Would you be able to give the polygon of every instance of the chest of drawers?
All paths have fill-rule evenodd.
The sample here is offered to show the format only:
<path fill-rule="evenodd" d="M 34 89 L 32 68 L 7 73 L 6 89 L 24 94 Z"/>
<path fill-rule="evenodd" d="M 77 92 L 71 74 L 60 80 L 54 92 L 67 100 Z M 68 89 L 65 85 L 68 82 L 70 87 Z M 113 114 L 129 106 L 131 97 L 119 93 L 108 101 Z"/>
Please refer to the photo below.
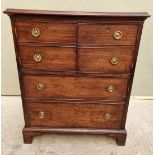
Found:
<path fill-rule="evenodd" d="M 3 12 L 10 16 L 14 41 L 19 77 L 25 122 L 25 126 L 23 130 L 24 143 L 31 143 L 34 136 L 44 133 L 76 133 L 103 134 L 111 136 L 115 138 L 118 145 L 125 145 L 126 135 L 125 125 L 130 95 L 140 40 L 144 20 L 150 16 L 146 13 L 97 13 L 75 12 L 64 12 L 42 11 L 26 10 L 8 9 Z"/>

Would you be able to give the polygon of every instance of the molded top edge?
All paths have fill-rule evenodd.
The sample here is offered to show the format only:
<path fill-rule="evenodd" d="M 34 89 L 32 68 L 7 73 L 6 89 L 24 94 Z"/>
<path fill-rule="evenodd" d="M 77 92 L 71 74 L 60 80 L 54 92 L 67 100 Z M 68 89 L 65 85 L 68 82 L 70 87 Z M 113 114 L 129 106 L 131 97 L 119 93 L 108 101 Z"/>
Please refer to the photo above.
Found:
<path fill-rule="evenodd" d="M 139 17 L 146 18 L 151 16 L 146 12 L 91 12 L 75 11 L 56 11 L 40 10 L 34 10 L 18 9 L 13 9 L 10 8 L 6 9 L 3 13 L 10 15 L 8 16 L 15 15 L 49 15 L 53 16 L 51 15 L 58 16 L 90 16 L 107 17 Z"/>

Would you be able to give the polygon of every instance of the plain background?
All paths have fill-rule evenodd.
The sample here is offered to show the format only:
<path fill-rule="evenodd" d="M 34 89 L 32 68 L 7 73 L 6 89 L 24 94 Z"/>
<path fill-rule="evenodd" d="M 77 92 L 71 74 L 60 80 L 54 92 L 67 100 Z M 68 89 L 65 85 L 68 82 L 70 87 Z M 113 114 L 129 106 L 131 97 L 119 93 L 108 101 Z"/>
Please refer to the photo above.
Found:
<path fill-rule="evenodd" d="M 152 96 L 153 91 L 152 84 L 152 65 L 153 61 L 152 46 L 152 39 L 153 27 L 152 22 L 153 4 L 151 0 L 136 0 L 138 1 L 132 0 L 128 1 L 122 0 L 36 0 L 38 1 L 30 0 L 2 0 L 2 12 L 7 8 L 31 9 L 42 10 L 70 11 L 84 11 L 107 12 L 147 12 L 152 16 L 145 21 L 140 45 L 138 58 L 137 62 L 135 75 L 132 92 L 132 96 Z M 1 80 L 2 86 L 2 95 L 20 95 L 19 83 L 18 79 L 17 68 L 15 59 L 15 55 L 10 21 L 8 16 L 2 13 L 2 58 L 2 82 Z"/>

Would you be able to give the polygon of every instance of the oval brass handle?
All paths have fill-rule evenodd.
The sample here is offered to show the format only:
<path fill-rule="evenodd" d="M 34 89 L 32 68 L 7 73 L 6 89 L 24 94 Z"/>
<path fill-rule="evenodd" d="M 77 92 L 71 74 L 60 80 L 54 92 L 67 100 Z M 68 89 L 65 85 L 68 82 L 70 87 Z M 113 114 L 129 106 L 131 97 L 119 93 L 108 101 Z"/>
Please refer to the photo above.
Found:
<path fill-rule="evenodd" d="M 121 39 L 123 34 L 122 33 L 121 31 L 115 31 L 114 33 L 114 37 L 116 40 L 120 40 Z"/>
<path fill-rule="evenodd" d="M 112 57 L 111 61 L 110 61 L 112 65 L 117 65 L 119 61 L 120 60 L 116 57 Z"/>
<path fill-rule="evenodd" d="M 107 89 L 109 93 L 110 92 L 111 93 L 115 90 L 115 86 L 113 85 L 109 85 Z"/>
<path fill-rule="evenodd" d="M 41 111 L 42 112 L 39 112 L 38 116 L 40 119 L 44 119 L 45 117 L 45 112 Z"/>
<path fill-rule="evenodd" d="M 36 62 L 40 62 L 42 58 L 40 54 L 35 54 L 34 57 L 34 61 Z"/>
<path fill-rule="evenodd" d="M 110 120 L 112 116 L 111 115 L 110 113 L 105 113 L 104 118 L 106 120 Z"/>
<path fill-rule="evenodd" d="M 39 83 L 41 82 L 37 83 L 36 87 L 38 91 L 39 90 L 40 91 L 44 89 L 45 88 L 43 83 Z"/>
<path fill-rule="evenodd" d="M 32 36 L 35 37 L 39 37 L 40 33 L 40 30 L 37 28 L 33 28 L 32 31 Z"/>

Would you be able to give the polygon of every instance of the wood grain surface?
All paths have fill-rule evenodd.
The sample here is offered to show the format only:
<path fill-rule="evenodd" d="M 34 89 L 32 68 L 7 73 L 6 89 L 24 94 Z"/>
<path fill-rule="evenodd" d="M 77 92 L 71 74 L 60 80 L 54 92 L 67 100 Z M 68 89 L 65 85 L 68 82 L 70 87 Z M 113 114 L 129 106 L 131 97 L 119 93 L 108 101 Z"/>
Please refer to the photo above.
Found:
<path fill-rule="evenodd" d="M 15 25 L 16 25 L 16 29 L 17 37 L 19 42 L 45 42 L 62 43 L 75 44 L 76 42 L 76 24 L 70 24 L 62 23 L 61 21 L 57 22 L 44 22 L 46 23 L 41 22 L 25 21 L 27 22 L 21 21 L 17 21 Z M 33 37 L 32 34 L 32 29 L 35 28 L 39 29 L 40 33 L 40 36 L 38 37 Z"/>
<path fill-rule="evenodd" d="M 28 115 L 30 126 L 35 126 L 40 127 L 38 126 L 47 127 L 68 127 L 73 128 L 77 127 L 86 128 L 120 128 L 123 112 L 124 105 L 119 104 L 117 105 L 111 105 L 97 104 L 99 105 L 93 104 L 80 104 L 60 103 L 28 103 L 27 105 L 28 111 Z M 45 113 L 45 118 L 41 120 L 38 116 L 41 111 Z M 111 115 L 111 119 L 106 121 L 104 117 L 107 112 Z"/>
<path fill-rule="evenodd" d="M 79 69 L 80 71 L 91 72 L 101 72 L 110 73 L 108 72 L 115 73 L 123 73 L 130 72 L 131 67 L 132 63 L 132 59 L 134 54 L 134 50 L 128 47 L 124 48 L 116 47 L 107 47 L 105 48 L 79 48 L 78 51 L 78 61 Z M 118 64 L 114 65 L 111 63 L 111 59 L 115 57 L 118 58 Z"/>
<path fill-rule="evenodd" d="M 102 17 L 109 17 L 107 18 L 114 17 L 122 17 L 120 18 L 126 17 L 124 18 L 132 17 L 137 18 L 141 17 L 143 20 L 148 17 L 150 17 L 150 15 L 146 12 L 92 12 L 76 11 L 56 11 L 52 10 L 54 11 L 48 10 L 34 10 L 22 9 L 18 9 L 8 8 L 3 12 L 9 15 L 19 15 L 19 14 L 24 16 L 25 15 L 30 15 L 28 16 L 35 15 L 46 15 L 46 16 L 50 15 L 52 18 L 52 14 L 54 16 L 62 17 L 60 16 L 78 16 L 83 17 L 81 16 L 93 17 L 93 16 L 97 17 L 101 16 Z"/>
<path fill-rule="evenodd" d="M 128 79 L 124 78 L 121 79 L 117 78 L 99 78 L 79 77 L 69 77 L 49 76 L 24 76 L 24 83 L 25 97 L 28 98 L 53 98 L 51 99 L 58 98 L 63 98 L 74 99 L 72 98 L 79 99 L 83 98 L 86 99 L 94 99 L 117 100 L 121 100 L 125 99 L 126 95 Z M 37 82 L 38 83 L 43 83 L 45 88 L 44 89 L 40 91 L 36 89 Z M 107 90 L 109 85 L 114 85 L 114 91 L 111 93 Z"/>
<path fill-rule="evenodd" d="M 134 25 L 130 24 L 126 25 L 116 24 L 93 24 L 89 23 L 87 24 L 79 24 L 78 33 L 78 43 L 84 45 L 82 44 L 99 45 L 135 45 L 136 41 L 137 32 L 138 28 L 138 25 Z M 117 31 L 121 31 L 122 33 L 122 37 L 120 40 L 116 40 L 114 37 L 114 33 Z"/>
<path fill-rule="evenodd" d="M 5 13 L 9 15 L 11 19 L 12 30 L 15 48 L 17 65 L 18 69 L 23 108 L 25 124 L 23 131 L 23 135 L 24 143 L 32 143 L 33 136 L 39 135 L 44 132 L 67 133 L 86 133 L 105 134 L 114 137 L 119 145 L 125 145 L 126 135 L 125 125 L 133 79 L 144 20 L 150 15 L 147 13 L 113 13 L 103 12 L 99 13 L 95 12 L 65 12 L 32 10 L 10 9 L 6 9 Z M 34 28 L 38 29 L 40 33 L 39 37 L 34 37 L 31 32 Z M 34 54 L 40 54 L 42 58 L 40 62 L 34 62 Z M 118 65 L 111 65 L 111 59 L 116 56 L 118 59 Z M 115 39 L 114 34 L 118 31 L 123 36 L 119 39 Z M 43 90 L 37 90 L 37 83 L 43 84 Z M 109 113 L 111 117 L 109 120 L 105 120 L 105 113 Z M 46 115 L 43 119 L 38 117 L 41 111 Z M 113 87 L 113 91 L 109 93 L 108 88 L 111 84 Z"/>
<path fill-rule="evenodd" d="M 19 51 L 20 55 L 21 63 L 22 68 L 27 69 L 40 69 L 53 70 L 53 71 L 57 70 L 57 71 L 61 70 L 65 71 L 68 70 L 76 70 L 76 49 L 74 48 L 70 48 L 64 47 L 66 48 L 60 47 L 51 47 L 41 46 L 37 47 L 33 46 L 19 46 Z M 34 61 L 34 58 L 35 54 L 40 54 L 41 56 L 41 61 L 39 62 Z"/>

